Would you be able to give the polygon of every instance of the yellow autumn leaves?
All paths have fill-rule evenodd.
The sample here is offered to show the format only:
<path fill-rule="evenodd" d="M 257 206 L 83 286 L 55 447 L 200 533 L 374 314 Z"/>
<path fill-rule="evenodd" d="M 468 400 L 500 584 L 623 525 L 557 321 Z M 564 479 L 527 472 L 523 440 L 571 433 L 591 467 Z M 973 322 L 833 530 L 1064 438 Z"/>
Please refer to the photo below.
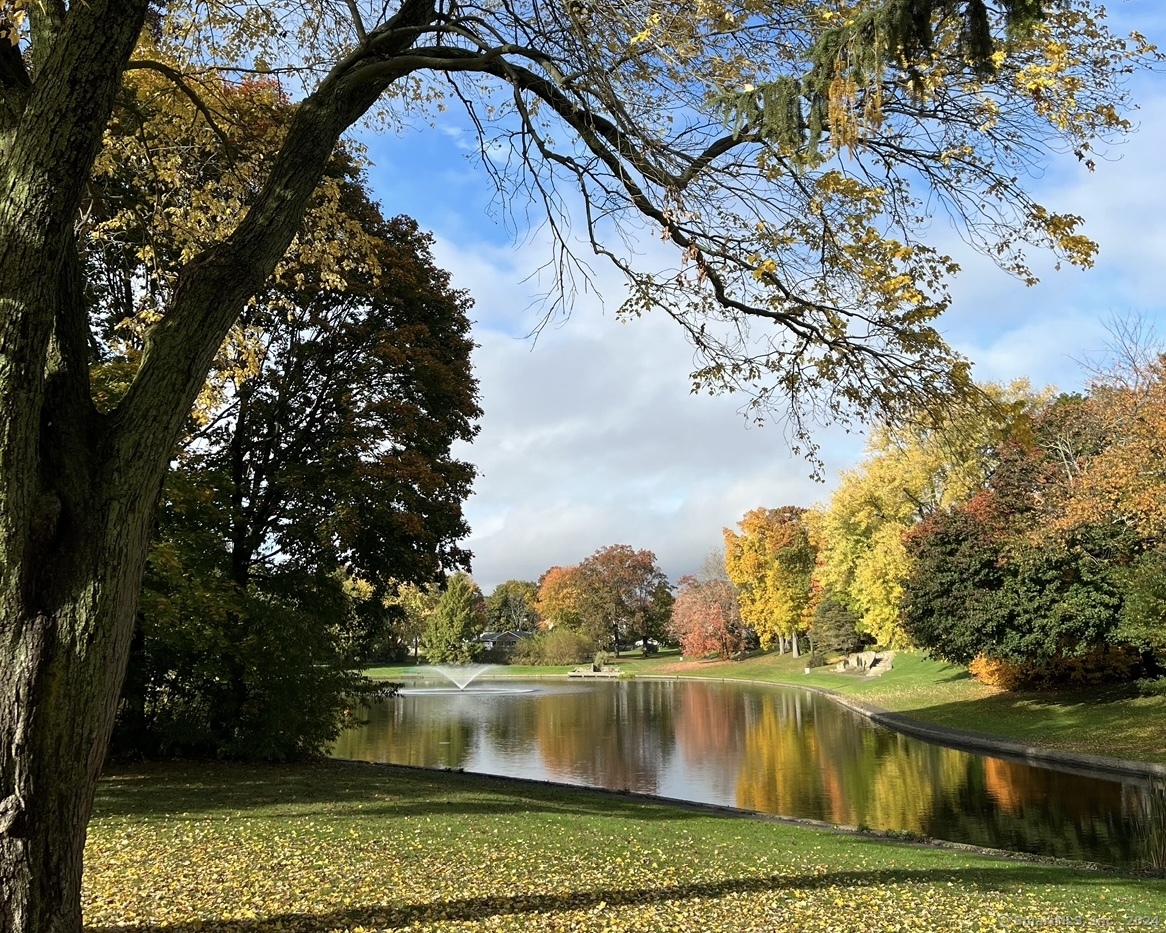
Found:
<path fill-rule="evenodd" d="M 176 92 L 171 75 L 179 70 L 146 37 L 137 51 L 144 64 L 129 71 L 123 89 L 123 104 L 105 132 L 80 226 L 89 250 L 112 268 L 131 270 L 137 276 L 109 322 L 114 372 L 104 363 L 94 372 L 98 404 L 108 408 L 117 402 L 140 361 L 141 347 L 163 316 L 182 268 L 233 232 L 270 167 L 271 154 L 284 140 L 293 110 L 275 80 L 260 78 L 234 82 L 205 73 L 185 79 L 185 93 Z M 341 148 L 330 170 L 318 184 L 302 226 L 273 275 L 274 284 L 303 288 L 307 269 L 322 289 L 342 290 L 353 276 L 375 279 L 382 275 L 373 238 L 344 206 L 344 173 L 359 175 L 361 159 Z M 257 374 L 265 348 L 264 335 L 255 325 L 236 321 L 219 350 L 192 414 L 204 423 L 231 392 L 230 387 Z M 303 312 L 278 289 L 267 289 L 262 301 L 290 318 Z"/>
<path fill-rule="evenodd" d="M 1066 870 L 981 859 L 967 854 L 891 846 L 813 830 L 673 810 L 606 796 L 482 782 L 470 777 L 338 764 L 311 768 L 171 765 L 115 776 L 106 783 L 90 835 L 86 861 L 85 918 L 88 931 L 215 930 L 249 933 L 398 930 L 599 931 L 850 931 L 860 916 L 863 930 L 1008 930 L 1020 919 L 1071 912 L 1120 923 L 1163 907 L 1162 892 L 1103 876 L 1083 879 Z"/>
<path fill-rule="evenodd" d="M 729 529 L 724 530 L 726 573 L 737 589 L 742 623 L 755 630 L 763 648 L 769 648 L 804 631 L 807 625 L 806 611 L 811 599 L 810 576 L 813 569 L 815 553 L 804 524 L 805 510 L 793 506 L 777 509 L 758 508 L 747 513 L 738 524 L 739 534 Z"/>
<path fill-rule="evenodd" d="M 766 648 L 796 633 L 810 632 L 817 605 L 828 595 L 856 612 L 859 630 L 883 647 L 906 647 L 910 644 L 901 626 L 902 600 L 910 563 L 903 540 L 904 533 L 931 511 L 966 501 L 981 487 L 992 466 L 991 457 L 1020 407 L 1041 397 L 1022 380 L 1008 386 L 982 386 L 983 404 L 953 411 L 942 428 L 879 429 L 873 432 L 864 461 L 854 469 L 843 471 L 837 488 L 826 503 L 812 509 L 751 509 L 739 522 L 737 531 L 725 529 L 726 568 L 730 578 L 739 589 L 742 619 L 756 630 Z"/>

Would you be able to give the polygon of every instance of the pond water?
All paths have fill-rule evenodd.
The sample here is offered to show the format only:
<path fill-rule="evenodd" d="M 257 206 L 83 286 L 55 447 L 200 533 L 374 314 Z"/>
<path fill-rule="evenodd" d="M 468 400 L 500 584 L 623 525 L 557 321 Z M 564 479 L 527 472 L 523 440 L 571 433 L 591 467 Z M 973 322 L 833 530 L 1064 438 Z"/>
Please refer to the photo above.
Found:
<path fill-rule="evenodd" d="M 367 724 L 344 733 L 333 748 L 334 757 L 476 772 L 643 793 L 882 830 L 896 830 L 958 842 L 1127 866 L 1143 864 L 1150 845 L 1162 845 L 1143 829 L 1158 794 L 1139 779 L 1107 780 L 963 752 L 923 742 L 879 727 L 826 698 L 803 690 L 717 682 L 633 680 L 577 683 L 492 683 L 490 692 L 423 691 L 386 700 L 367 710 Z"/>

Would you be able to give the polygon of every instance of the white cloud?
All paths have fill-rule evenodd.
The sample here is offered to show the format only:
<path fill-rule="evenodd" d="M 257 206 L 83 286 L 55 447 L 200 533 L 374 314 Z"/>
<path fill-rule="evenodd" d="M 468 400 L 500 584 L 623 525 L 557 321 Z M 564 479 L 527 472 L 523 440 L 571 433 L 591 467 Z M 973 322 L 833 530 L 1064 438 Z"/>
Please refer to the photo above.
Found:
<path fill-rule="evenodd" d="M 1001 380 L 1027 375 L 1036 384 L 1053 383 L 1068 391 L 1080 387 L 1085 378 L 1080 362 L 1103 355 L 1108 339 L 1105 322 L 1110 318 L 1134 313 L 1160 319 L 1166 311 L 1166 189 L 1162 182 L 1161 154 L 1166 143 L 1166 96 L 1143 94 L 1137 134 L 1099 159 L 1095 173 L 1077 165 L 1041 190 L 1037 199 L 1052 209 L 1085 217 L 1084 232 L 1101 244 L 1095 267 L 1087 270 L 1066 267 L 1058 271 L 1049 257 L 1033 257 L 1041 283 L 1031 289 L 998 271 L 987 258 L 965 252 L 959 258 L 964 270 L 953 286 L 954 305 L 941 323 L 949 340 L 975 361 L 977 378 Z"/>
<path fill-rule="evenodd" d="M 753 427 L 739 414 L 741 399 L 690 395 L 688 378 L 693 356 L 679 329 L 662 315 L 622 323 L 612 314 L 623 284 L 613 271 L 596 267 L 597 283 L 609 299 L 605 311 L 595 299 L 580 299 L 567 322 L 545 329 L 534 342 L 511 336 L 526 332 L 539 315 L 531 306 L 539 288 L 517 284 L 527 274 L 521 263 L 541 260 L 537 246 L 521 252 L 459 245 L 442 238 L 437 257 L 476 298 L 479 321 L 475 362 L 485 414 L 479 439 L 458 454 L 475 463 L 482 472 L 466 510 L 474 531 L 468 543 L 475 554 L 475 574 L 486 589 L 510 577 L 534 579 L 552 565 L 575 563 L 601 546 L 617 543 L 653 550 L 672 579 L 697 569 L 706 552 L 720 544 L 722 527 L 734 525 L 747 509 L 761 505 L 810 504 L 826 495 L 826 488 L 810 479 L 808 463 L 790 455 L 782 426 Z M 853 460 L 861 440 L 837 430 L 823 437 L 829 473 Z"/>

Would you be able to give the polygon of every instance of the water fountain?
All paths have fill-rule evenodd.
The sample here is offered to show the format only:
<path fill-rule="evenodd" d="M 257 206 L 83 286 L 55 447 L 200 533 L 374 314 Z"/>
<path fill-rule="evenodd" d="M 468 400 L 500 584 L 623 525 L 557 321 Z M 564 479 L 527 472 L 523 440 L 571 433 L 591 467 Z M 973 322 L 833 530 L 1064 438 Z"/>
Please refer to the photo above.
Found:
<path fill-rule="evenodd" d="M 496 665 L 486 664 L 468 664 L 466 665 L 435 665 L 422 669 L 421 673 L 435 672 L 448 680 L 452 687 L 414 687 L 402 688 L 398 693 L 403 696 L 422 695 L 477 695 L 534 693 L 536 689 L 529 687 L 483 685 L 471 686 L 474 680 Z"/>
<path fill-rule="evenodd" d="M 430 669 L 441 675 L 455 685 L 459 691 L 464 691 L 479 676 L 495 666 L 488 664 L 467 664 L 465 665 L 434 665 Z"/>

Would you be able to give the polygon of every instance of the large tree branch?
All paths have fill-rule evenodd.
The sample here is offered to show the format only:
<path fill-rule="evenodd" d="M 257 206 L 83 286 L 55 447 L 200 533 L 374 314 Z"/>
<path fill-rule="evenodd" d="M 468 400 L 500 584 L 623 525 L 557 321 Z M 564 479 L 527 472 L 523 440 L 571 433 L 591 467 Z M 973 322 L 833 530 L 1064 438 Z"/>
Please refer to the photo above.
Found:
<path fill-rule="evenodd" d="M 567 98 L 556 85 L 506 59 L 500 64 L 488 63 L 485 69 L 546 103 L 567 123 L 604 167 L 612 183 L 641 215 L 659 224 L 665 234 L 699 270 L 711 289 L 717 306 L 747 318 L 762 318 L 777 324 L 789 334 L 793 342 L 774 357 L 737 357 L 739 365 L 755 379 L 772 367 L 773 359 L 785 360 L 787 366 L 813 369 L 813 353 L 832 355 L 843 361 L 847 375 L 841 382 L 859 384 L 874 390 L 879 386 L 866 375 L 868 366 L 876 375 L 914 370 L 929 378 L 935 370 L 874 339 L 885 328 L 858 308 L 849 309 L 813 300 L 771 271 L 762 272 L 759 279 L 783 298 L 783 307 L 752 304 L 732 294 L 725 272 L 708 261 L 713 256 L 754 275 L 758 274 L 742 255 L 729 255 L 703 232 L 691 230 L 655 200 L 650 191 L 637 181 L 636 174 L 659 186 L 671 181 L 676 191 L 713 165 L 716 159 L 740 145 L 762 142 L 751 133 L 716 139 L 695 157 L 689 157 L 683 170 L 673 174 L 660 171 L 642 159 L 633 141 L 610 122 Z M 552 151 L 534 128 L 530 115 L 516 94 L 516 104 L 530 136 L 546 161 L 562 165 L 582 180 L 593 172 L 576 158 Z M 735 353 L 672 307 L 664 309 L 683 326 L 698 349 L 717 361 L 732 358 Z M 836 334 L 823 323 L 839 319 L 870 325 L 866 335 Z M 593 245 L 633 279 L 639 278 L 626 264 L 591 238 Z M 793 182 L 801 188 L 802 180 L 792 171 Z"/>
<path fill-rule="evenodd" d="M 7 260 L 20 244 L 54 250 L 72 226 L 120 84 L 120 76 L 142 28 L 148 0 L 93 0 L 76 6 L 53 34 L 55 40 L 44 53 L 43 63 L 36 71 L 28 99 L 12 137 L 12 146 L 0 155 L 0 174 L 9 184 L 0 205 L 0 259 Z"/>
<path fill-rule="evenodd" d="M 76 6 L 54 34 L 54 40 L 44 53 L 18 118 L 8 129 L 0 153 L 0 356 L 5 361 L 0 374 L 0 500 L 6 509 L 0 534 L 0 563 L 31 570 L 23 558 L 37 536 L 49 496 L 41 486 L 46 372 L 62 373 L 67 365 L 71 382 L 77 378 L 73 357 L 78 316 L 85 316 L 78 289 L 67 287 L 76 261 L 72 227 L 112 108 L 122 69 L 140 32 L 148 0 L 92 0 Z M 2 583 L 20 588 L 22 601 L 32 593 L 28 580 L 4 579 Z M 57 423 L 57 429 L 76 434 L 84 426 Z M 61 420 L 85 411 L 72 405 L 60 413 Z M 56 363 L 48 360 L 54 332 L 57 338 Z"/>
<path fill-rule="evenodd" d="M 287 135 L 262 188 L 231 236 L 182 268 L 166 315 L 149 335 L 135 381 L 114 415 L 114 432 L 121 456 L 134 460 L 143 457 L 156 460 L 170 456 L 170 447 L 203 381 L 218 346 L 247 300 L 260 290 L 298 231 L 306 207 L 342 133 L 365 113 L 388 86 L 409 69 L 386 70 L 375 74 L 360 71 L 366 62 L 355 53 L 331 71 L 316 90 L 297 107 Z M 418 27 L 434 21 L 434 0 L 408 0 L 375 34 L 379 36 L 398 34 L 398 42 L 378 41 L 375 60 L 404 57 Z"/>
<path fill-rule="evenodd" d="M 692 255 L 708 279 L 720 306 L 751 316 L 771 319 L 804 338 L 821 339 L 819 329 L 810 327 L 803 318 L 786 312 L 744 303 L 731 296 L 721 276 L 703 261 L 701 244 L 658 204 L 647 193 L 632 177 L 624 164 L 623 158 L 650 180 L 677 190 L 706 168 L 719 156 L 739 145 L 756 142 L 751 136 L 727 137 L 716 140 L 693 160 L 683 173 L 676 175 L 664 172 L 646 162 L 629 139 L 610 122 L 580 107 L 565 97 L 556 86 L 528 70 L 507 61 L 498 66 L 487 62 L 485 70 L 509 81 L 518 89 L 529 91 L 551 106 L 558 115 L 576 131 L 592 153 L 605 165 L 609 173 L 621 185 L 633 206 L 646 218 L 658 223 L 672 242 L 688 255 Z M 767 274 L 767 281 L 789 301 L 817 311 L 837 311 L 800 298 L 774 275 Z M 533 137 L 545 156 L 553 158 L 536 132 Z M 555 161 L 571 163 L 555 157 Z"/>

